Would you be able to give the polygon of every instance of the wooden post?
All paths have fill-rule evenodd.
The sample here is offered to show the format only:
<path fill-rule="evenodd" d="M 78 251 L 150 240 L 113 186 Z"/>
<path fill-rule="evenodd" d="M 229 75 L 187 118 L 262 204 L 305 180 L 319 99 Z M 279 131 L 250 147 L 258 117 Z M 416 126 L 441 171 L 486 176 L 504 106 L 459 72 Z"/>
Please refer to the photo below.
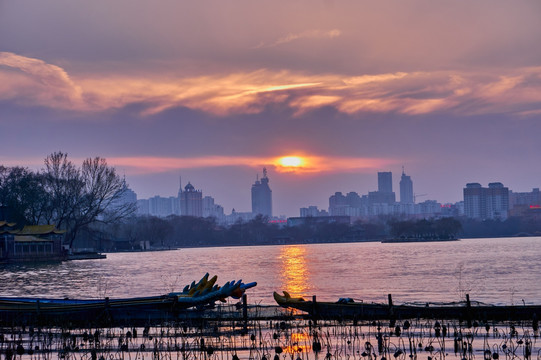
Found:
<path fill-rule="evenodd" d="M 242 297 L 243 313 L 243 318 L 246 322 L 247 320 L 247 295 L 245 294 L 244 293 Z"/>
<path fill-rule="evenodd" d="M 312 318 L 315 326 L 316 324 L 317 326 L 317 300 L 316 295 L 313 295 L 312 300 Z"/>
<path fill-rule="evenodd" d="M 243 315 L 244 325 L 244 329 L 246 332 L 247 328 L 248 315 L 247 312 L 247 295 L 245 294 L 243 294 L 242 299 Z"/>
<path fill-rule="evenodd" d="M 391 294 L 388 294 L 388 311 L 390 323 L 389 327 L 394 327 L 395 325 L 395 321 L 393 305 L 392 296 Z"/>
<path fill-rule="evenodd" d="M 470 327 L 472 326 L 471 317 L 471 303 L 470 299 L 469 294 L 466 294 L 466 314 L 467 326 Z"/>

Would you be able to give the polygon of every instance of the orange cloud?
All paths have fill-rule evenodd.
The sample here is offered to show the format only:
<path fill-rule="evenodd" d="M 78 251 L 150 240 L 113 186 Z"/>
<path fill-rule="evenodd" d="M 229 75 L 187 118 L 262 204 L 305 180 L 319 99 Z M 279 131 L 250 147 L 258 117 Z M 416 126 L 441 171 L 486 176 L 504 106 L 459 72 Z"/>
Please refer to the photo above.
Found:
<path fill-rule="evenodd" d="M 141 77 L 122 75 L 104 76 L 84 75 L 70 75 L 64 69 L 40 60 L 0 51 L 0 99 L 15 101 L 21 104 L 35 105 L 86 112 L 91 111 L 103 111 L 120 108 L 136 103 L 144 104 L 143 116 L 158 113 L 168 109 L 181 106 L 220 115 L 260 113 L 270 104 L 283 104 L 290 107 L 298 115 L 326 106 L 331 106 L 344 113 L 351 114 L 363 112 L 404 114 L 409 115 L 427 114 L 446 111 L 461 115 L 494 113 L 503 112 L 521 115 L 535 114 L 541 107 L 541 67 L 520 68 L 503 71 L 488 69 L 481 73 L 472 73 L 461 71 L 416 72 L 411 73 L 401 72 L 352 76 L 344 76 L 340 74 L 306 74 L 289 71 L 274 71 L 265 69 L 249 72 L 217 73 L 192 77 L 167 77 L 157 74 Z"/>
<path fill-rule="evenodd" d="M 27 104 L 44 106 L 86 110 L 85 104 L 82 98 L 82 89 L 74 83 L 66 71 L 56 65 L 48 64 L 42 60 L 21 56 L 13 53 L 5 52 L 0 52 L 0 99 L 8 100 L 10 99 Z M 6 68 L 9 71 L 1 71 Z"/>
<path fill-rule="evenodd" d="M 277 172 L 288 172 L 302 174 L 333 172 L 348 172 L 368 170 L 373 171 L 373 170 L 397 163 L 398 160 L 378 158 L 339 157 L 319 156 L 291 155 L 292 156 L 299 156 L 303 160 L 302 165 L 298 166 L 293 169 L 282 164 L 280 160 L 282 156 L 274 157 L 214 156 L 187 158 L 165 157 L 112 157 L 107 159 L 108 163 L 116 168 L 125 170 L 129 175 L 138 174 L 145 174 L 166 172 L 180 169 L 195 168 L 206 168 L 232 166 L 260 167 L 265 166 L 274 168 Z"/>
<path fill-rule="evenodd" d="M 105 158 L 108 164 L 126 175 L 140 175 L 162 173 L 184 169 L 231 167 L 242 167 L 259 168 L 263 167 L 272 168 L 275 172 L 299 175 L 304 175 L 339 172 L 372 172 L 379 169 L 402 163 L 403 159 L 351 157 L 321 156 L 300 154 L 285 154 L 281 156 L 226 156 L 180 157 L 152 157 L 148 156 L 134 157 L 109 157 Z M 0 164 L 7 167 L 18 166 L 28 167 L 35 170 L 43 169 L 44 158 L 20 158 L 16 160 L 0 157 Z M 298 167 L 284 166 L 283 157 L 298 157 L 302 160 Z M 71 161 L 75 164 L 82 164 L 85 158 L 69 157 Z"/>

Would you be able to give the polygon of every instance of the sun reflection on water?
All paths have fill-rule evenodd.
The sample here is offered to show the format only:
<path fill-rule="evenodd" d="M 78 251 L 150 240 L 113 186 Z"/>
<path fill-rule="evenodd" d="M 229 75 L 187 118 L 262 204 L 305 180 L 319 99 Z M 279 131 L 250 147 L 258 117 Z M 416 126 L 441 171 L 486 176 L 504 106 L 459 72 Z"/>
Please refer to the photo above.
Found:
<path fill-rule="evenodd" d="M 292 245 L 290 246 L 285 246 L 281 248 L 280 253 L 281 264 L 280 271 L 282 290 L 288 291 L 293 296 L 306 296 L 307 292 L 310 288 L 309 279 L 310 281 L 310 272 L 307 265 L 306 252 L 306 248 L 301 246 Z"/>
<path fill-rule="evenodd" d="M 299 333 L 295 332 L 291 334 L 291 343 L 284 347 L 283 351 L 288 354 L 301 353 L 301 352 L 305 353 L 310 351 L 311 347 L 310 342 L 310 336 L 306 333 Z"/>

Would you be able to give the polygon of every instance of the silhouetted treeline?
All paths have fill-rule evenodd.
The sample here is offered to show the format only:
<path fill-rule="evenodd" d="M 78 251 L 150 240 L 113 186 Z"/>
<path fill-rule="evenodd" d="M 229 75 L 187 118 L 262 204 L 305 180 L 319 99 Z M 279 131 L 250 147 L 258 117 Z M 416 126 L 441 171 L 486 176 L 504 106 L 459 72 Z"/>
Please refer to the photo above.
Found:
<path fill-rule="evenodd" d="M 389 221 L 390 233 L 391 237 L 396 238 L 432 239 L 454 239 L 458 237 L 462 229 L 462 225 L 458 219 L 447 217 L 446 218 L 434 219 L 426 219 L 402 221 Z"/>
<path fill-rule="evenodd" d="M 389 230 L 389 236 L 397 238 L 415 238 L 438 239 L 463 238 L 482 238 L 501 237 L 528 236 L 541 235 L 541 221 L 535 218 L 527 217 L 511 217 L 504 220 L 493 219 L 489 220 L 479 220 L 462 217 L 458 218 L 447 217 L 438 219 L 428 219 L 401 221 L 388 220 Z"/>
<path fill-rule="evenodd" d="M 522 218 L 510 218 L 504 221 L 494 220 L 479 221 L 465 218 L 451 218 L 404 220 L 381 218 L 371 222 L 357 222 L 350 224 L 316 221 L 308 218 L 301 226 L 279 226 L 273 223 L 269 223 L 265 217 L 259 216 L 248 222 L 238 222 L 230 226 L 221 226 L 212 218 L 202 218 L 183 216 L 171 216 L 163 219 L 151 216 L 138 216 L 120 224 L 94 230 L 94 234 L 100 233 L 100 241 L 96 247 L 101 250 L 121 250 L 138 249 L 141 243 L 146 242 L 154 248 L 255 245 L 375 241 L 379 241 L 388 238 L 409 238 L 442 239 L 484 237 L 523 236 L 541 234 L 541 222 Z"/>
<path fill-rule="evenodd" d="M 367 223 L 358 222 L 352 225 L 337 223 L 308 222 L 304 225 L 291 227 L 269 223 L 267 217 L 259 216 L 247 222 L 240 221 L 230 226 L 219 226 L 213 218 L 203 218 L 184 216 L 170 216 L 166 218 L 159 218 L 151 216 L 141 216 L 133 218 L 126 222 L 105 228 L 94 229 L 102 233 L 101 240 L 103 250 L 122 247 L 139 247 L 142 242 L 148 241 L 152 247 L 164 247 L 228 246 L 245 245 L 261 245 L 299 243 L 320 243 L 377 240 L 385 237 L 385 224 Z"/>
<path fill-rule="evenodd" d="M 482 221 L 471 219 L 461 219 L 462 227 L 461 237 L 466 238 L 504 237 L 523 236 L 541 236 L 541 220 L 534 217 L 511 217 L 503 221 L 497 220 L 486 220 Z"/>

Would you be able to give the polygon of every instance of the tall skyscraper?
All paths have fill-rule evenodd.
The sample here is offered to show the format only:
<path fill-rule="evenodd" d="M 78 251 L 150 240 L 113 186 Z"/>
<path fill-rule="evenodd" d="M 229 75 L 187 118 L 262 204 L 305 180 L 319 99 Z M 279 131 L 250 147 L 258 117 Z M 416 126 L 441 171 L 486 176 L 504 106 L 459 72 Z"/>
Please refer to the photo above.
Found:
<path fill-rule="evenodd" d="M 267 176 L 267 172 L 266 168 L 263 168 L 263 176 L 260 180 L 256 179 L 256 181 L 251 188 L 252 210 L 253 215 L 257 215 L 260 214 L 264 216 L 272 217 L 272 191 L 269 186 L 269 180 Z"/>
<path fill-rule="evenodd" d="M 378 172 L 378 191 L 380 192 L 387 193 L 391 193 L 392 191 L 392 172 Z"/>
<path fill-rule="evenodd" d="M 180 192 L 180 210 L 182 216 L 188 216 L 201 217 L 203 216 L 202 205 L 202 190 L 196 190 L 192 184 L 188 182 L 183 191 Z"/>
<path fill-rule="evenodd" d="M 403 170 L 400 182 L 400 203 L 405 204 L 413 204 L 414 202 L 413 185 L 411 178 L 411 177 L 406 175 L 403 168 Z"/>
<path fill-rule="evenodd" d="M 379 204 L 387 204 L 391 205 L 395 203 L 395 194 L 392 190 L 392 172 L 378 172 L 378 191 L 373 192 L 369 192 L 368 196 L 370 205 Z"/>

